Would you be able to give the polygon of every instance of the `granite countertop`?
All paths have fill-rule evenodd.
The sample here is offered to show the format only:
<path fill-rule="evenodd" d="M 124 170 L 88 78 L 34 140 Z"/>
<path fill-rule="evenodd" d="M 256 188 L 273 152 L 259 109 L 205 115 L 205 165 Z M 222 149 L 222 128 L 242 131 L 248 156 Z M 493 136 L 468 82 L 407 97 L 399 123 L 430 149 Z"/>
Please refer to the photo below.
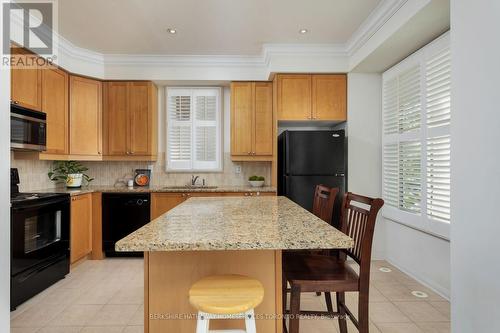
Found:
<path fill-rule="evenodd" d="M 254 250 L 299 249 L 322 249 L 349 248 L 353 246 L 353 240 L 325 222 L 285 197 L 277 196 L 264 196 L 262 197 L 232 197 L 192 198 L 159 217 L 143 227 L 117 242 L 115 247 L 117 251 L 190 251 L 213 250 Z"/>
<path fill-rule="evenodd" d="M 67 193 L 71 195 L 79 195 L 88 193 L 99 192 L 127 193 L 144 192 L 171 193 L 202 192 L 217 193 L 254 192 L 276 192 L 276 188 L 268 186 L 261 187 L 241 186 L 217 186 L 216 188 L 210 187 L 204 187 L 192 188 L 179 186 L 173 187 L 169 187 L 164 185 L 147 187 L 137 187 L 131 188 L 124 186 L 106 186 L 93 185 L 89 186 L 73 189 L 63 187 L 39 190 L 35 192 L 54 193 Z"/>

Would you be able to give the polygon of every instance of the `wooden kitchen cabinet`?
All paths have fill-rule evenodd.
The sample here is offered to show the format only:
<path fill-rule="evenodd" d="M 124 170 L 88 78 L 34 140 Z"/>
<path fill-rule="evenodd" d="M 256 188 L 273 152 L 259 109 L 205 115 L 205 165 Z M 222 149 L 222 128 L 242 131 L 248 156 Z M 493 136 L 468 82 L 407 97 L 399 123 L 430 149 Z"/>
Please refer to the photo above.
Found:
<path fill-rule="evenodd" d="M 257 160 L 261 161 L 272 160 L 273 150 L 273 135 L 274 131 L 273 120 L 273 90 L 271 82 L 231 82 L 231 152 L 232 160 L 239 161 L 246 161 Z"/>
<path fill-rule="evenodd" d="M 290 75 L 277 75 L 278 85 L 278 120 L 309 120 L 313 117 L 311 115 L 312 87 L 311 83 L 312 81 L 311 75 Z"/>
<path fill-rule="evenodd" d="M 157 90 L 152 82 L 118 82 L 114 81 L 104 83 L 104 110 L 103 123 L 104 151 L 105 159 L 120 160 L 156 160 L 157 154 Z"/>
<path fill-rule="evenodd" d="M 14 54 L 11 56 L 17 60 L 18 58 L 17 65 L 12 67 L 11 72 L 11 103 L 30 109 L 40 111 L 42 110 L 42 74 L 41 69 L 36 66 L 36 62 L 37 56 L 22 49 L 13 49 Z"/>
<path fill-rule="evenodd" d="M 70 155 L 81 155 L 89 158 L 102 159 L 102 153 L 102 82 L 95 80 L 72 75 L 70 77 L 70 123 L 69 127 L 70 137 Z"/>
<path fill-rule="evenodd" d="M 342 74 L 337 75 L 312 75 L 312 91 L 313 95 L 312 102 L 312 118 L 315 120 L 335 120 L 342 121 L 347 119 L 347 84 L 346 75 Z"/>
<path fill-rule="evenodd" d="M 46 113 L 47 129 L 47 150 L 42 154 L 68 154 L 69 150 L 68 128 L 69 124 L 69 107 L 68 98 L 69 76 L 65 71 L 58 69 L 41 69 L 42 77 L 42 111 Z"/>
<path fill-rule="evenodd" d="M 188 198 L 186 193 L 151 193 L 151 220 L 152 220 L 167 212 L 176 206 L 183 202 Z"/>
<path fill-rule="evenodd" d="M 276 79 L 277 81 L 277 96 L 278 120 L 291 121 L 306 121 L 310 120 L 331 121 L 345 121 L 347 117 L 347 78 L 345 74 L 317 74 L 313 75 L 305 74 L 301 75 L 289 74 L 278 74 Z"/>
<path fill-rule="evenodd" d="M 71 197 L 71 208 L 70 247 L 70 262 L 73 263 L 81 259 L 92 252 L 92 194 L 88 193 Z"/>

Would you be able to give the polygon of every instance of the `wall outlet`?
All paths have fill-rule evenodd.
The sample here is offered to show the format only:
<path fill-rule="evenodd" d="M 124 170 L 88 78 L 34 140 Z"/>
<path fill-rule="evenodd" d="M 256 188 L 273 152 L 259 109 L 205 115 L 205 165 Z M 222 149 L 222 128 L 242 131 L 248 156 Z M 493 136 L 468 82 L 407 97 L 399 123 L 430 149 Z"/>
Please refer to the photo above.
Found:
<path fill-rule="evenodd" d="M 235 168 L 235 173 L 237 174 L 241 174 L 241 167 L 240 165 L 236 165 Z"/>

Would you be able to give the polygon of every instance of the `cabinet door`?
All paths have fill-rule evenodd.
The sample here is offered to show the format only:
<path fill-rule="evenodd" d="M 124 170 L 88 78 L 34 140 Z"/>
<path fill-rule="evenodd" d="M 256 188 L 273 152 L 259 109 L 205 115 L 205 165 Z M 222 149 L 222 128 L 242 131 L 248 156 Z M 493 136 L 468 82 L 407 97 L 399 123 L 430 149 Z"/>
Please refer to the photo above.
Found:
<path fill-rule="evenodd" d="M 68 89 L 69 81 L 67 72 L 57 69 L 41 69 L 42 77 L 42 111 L 46 113 L 47 129 L 47 153 L 54 154 L 68 154 L 68 147 L 69 143 L 68 136 Z"/>
<path fill-rule="evenodd" d="M 150 110 L 149 99 L 151 83 L 145 82 L 130 82 L 129 85 L 128 99 L 129 117 L 129 155 L 151 155 L 151 137 L 150 132 L 152 129 L 152 116 Z"/>
<path fill-rule="evenodd" d="M 70 154 L 100 156 L 102 147 L 101 138 L 102 129 L 101 124 L 102 96 L 102 85 L 100 81 L 74 76 L 70 76 Z"/>
<path fill-rule="evenodd" d="M 272 83 L 262 82 L 257 82 L 255 85 L 255 119 L 254 150 L 253 148 L 254 155 L 261 156 L 273 155 L 273 98 Z"/>
<path fill-rule="evenodd" d="M 311 113 L 311 75 L 278 75 L 278 120 L 308 120 L 312 118 Z"/>
<path fill-rule="evenodd" d="M 231 154 L 237 156 L 250 156 L 253 150 L 254 130 L 254 87 L 255 83 L 249 82 L 233 82 L 231 85 Z"/>
<path fill-rule="evenodd" d="M 154 219 L 167 212 L 171 209 L 183 202 L 187 199 L 186 193 L 152 193 L 151 198 L 151 219 Z"/>
<path fill-rule="evenodd" d="M 105 155 L 126 155 L 128 152 L 128 138 L 127 131 L 129 124 L 127 106 L 128 102 L 127 93 L 127 82 L 106 82 L 104 88 L 104 107 L 103 111 L 104 115 L 105 148 Z"/>
<path fill-rule="evenodd" d="M 36 66 L 36 56 L 29 54 L 17 54 L 12 56 L 18 60 L 16 66 L 11 69 L 11 101 L 23 107 L 39 111 L 42 109 L 42 95 L 41 91 L 42 77 L 41 69 Z"/>
<path fill-rule="evenodd" d="M 92 251 L 92 200 L 91 194 L 82 194 L 84 195 L 73 196 L 71 199 L 71 207 L 70 248 L 71 252 L 70 257 L 71 264 L 87 255 Z"/>
<path fill-rule="evenodd" d="M 347 84 L 346 75 L 342 74 L 337 75 L 313 75 L 312 80 L 313 102 L 312 101 L 313 115 L 313 119 L 318 120 L 333 120 L 342 121 L 346 120 L 347 90 Z"/>

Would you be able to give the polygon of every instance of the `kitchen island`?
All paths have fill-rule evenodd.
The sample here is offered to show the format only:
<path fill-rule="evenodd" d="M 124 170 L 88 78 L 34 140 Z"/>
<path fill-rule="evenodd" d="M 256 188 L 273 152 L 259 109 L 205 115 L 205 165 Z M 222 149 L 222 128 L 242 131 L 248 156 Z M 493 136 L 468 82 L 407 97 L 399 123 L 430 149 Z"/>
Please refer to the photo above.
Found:
<path fill-rule="evenodd" d="M 265 294 L 262 304 L 256 308 L 257 324 L 257 331 L 263 333 L 281 332 L 282 328 L 280 317 L 281 311 L 281 250 L 350 248 L 353 244 L 352 239 L 284 197 L 270 197 L 208 198 L 192 198 L 168 212 L 116 243 L 116 251 L 145 251 L 145 332 L 155 333 L 164 332 L 195 332 L 196 322 L 195 318 L 196 310 L 190 306 L 188 299 L 188 291 L 191 285 L 204 276 L 216 274 L 243 274 L 259 279 L 264 286 Z M 243 323 L 236 320 L 213 321 L 212 329 L 225 329 L 237 326 L 243 327 Z"/>

